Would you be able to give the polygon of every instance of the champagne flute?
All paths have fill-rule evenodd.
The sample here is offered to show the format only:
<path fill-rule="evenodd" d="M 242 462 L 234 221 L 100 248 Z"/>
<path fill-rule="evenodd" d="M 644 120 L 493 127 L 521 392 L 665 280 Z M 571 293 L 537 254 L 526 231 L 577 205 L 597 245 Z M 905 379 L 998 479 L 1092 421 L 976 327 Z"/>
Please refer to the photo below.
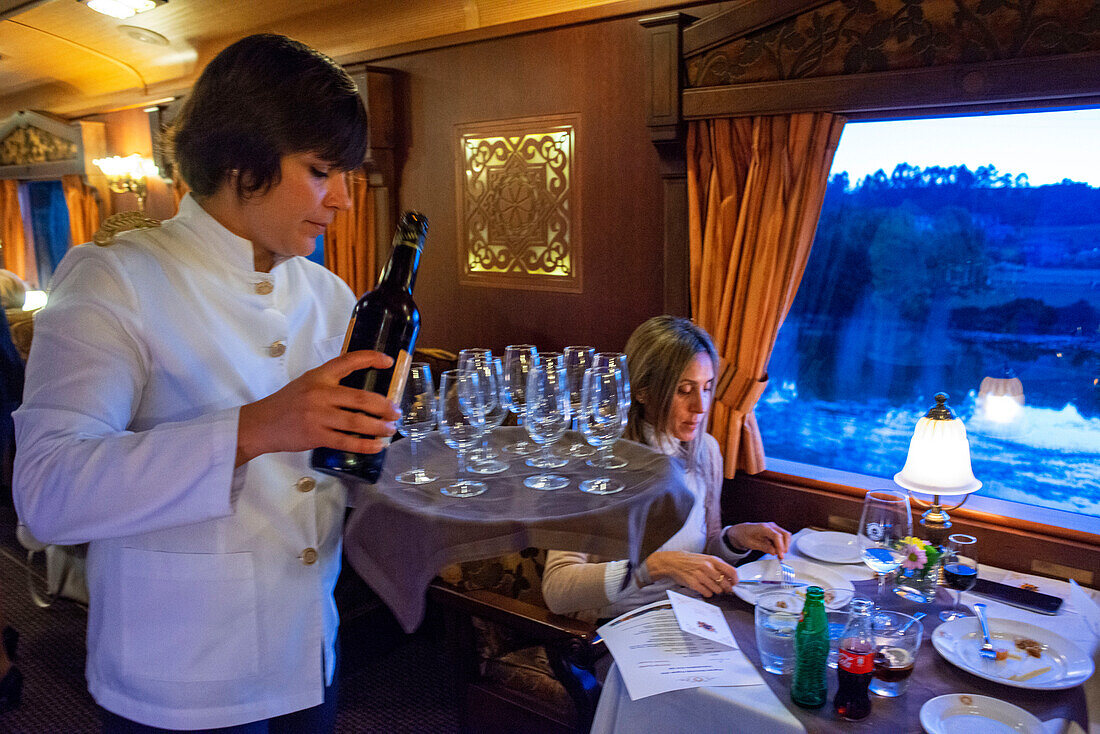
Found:
<path fill-rule="evenodd" d="M 409 437 L 411 444 L 412 468 L 395 476 L 396 481 L 407 484 L 418 485 L 428 483 L 438 479 L 437 475 L 428 472 L 420 467 L 417 452 L 418 446 L 423 437 L 435 427 L 437 405 L 429 364 L 417 362 L 410 365 L 409 371 L 401 403 L 401 417 L 397 424 L 400 431 Z"/>
<path fill-rule="evenodd" d="M 517 416 L 517 423 L 521 426 L 525 424 L 526 404 L 526 391 L 527 379 L 531 368 L 537 360 L 538 354 L 536 347 L 530 344 L 513 344 L 506 347 L 503 365 L 504 373 L 504 394 L 507 399 L 507 408 Z M 504 451 L 519 455 L 529 455 L 539 448 L 528 440 L 521 440 L 505 447 Z"/>
<path fill-rule="evenodd" d="M 623 431 L 622 413 L 623 409 L 622 392 L 622 375 L 618 369 L 608 366 L 588 368 L 583 382 L 582 399 L 582 411 L 579 421 L 580 428 L 587 441 L 599 452 L 600 456 L 589 463 L 595 466 L 602 466 L 601 461 L 611 458 L 611 447 Z M 610 494 L 623 490 L 624 482 L 604 476 L 581 481 L 580 490 L 594 494 Z"/>
<path fill-rule="evenodd" d="M 580 430 L 578 422 L 582 407 L 582 395 L 585 377 L 587 369 L 592 366 L 595 356 L 595 348 L 590 346 L 567 346 L 563 352 L 573 418 L 573 430 Z M 594 449 L 586 443 L 573 442 L 564 451 L 565 455 L 576 457 L 586 457 L 592 455 Z"/>
<path fill-rule="evenodd" d="M 977 579 L 978 564 L 976 550 L 977 538 L 964 534 L 953 534 L 948 536 L 947 554 L 943 568 L 943 573 L 945 584 L 956 591 L 956 599 L 953 609 L 941 611 L 939 617 L 941 621 L 948 621 L 973 615 L 960 608 L 961 594 L 974 586 Z"/>
<path fill-rule="evenodd" d="M 488 432 L 503 421 L 504 412 L 500 405 L 500 385 L 499 360 L 494 360 L 489 350 L 471 350 L 464 361 L 460 354 L 460 363 L 464 363 L 465 367 L 459 367 L 460 371 L 476 373 L 477 380 L 476 393 L 470 397 L 475 400 L 481 427 L 479 442 L 482 447 L 469 452 L 470 471 L 480 474 L 494 474 L 506 470 L 510 465 L 496 459 L 488 444 Z"/>
<path fill-rule="evenodd" d="M 901 546 L 903 539 L 912 533 L 911 511 L 907 495 L 898 490 L 868 490 L 864 500 L 857 538 L 862 560 L 878 577 L 877 599 L 881 599 L 887 575 L 900 567 L 904 557 Z"/>
<path fill-rule="evenodd" d="M 448 370 L 441 375 L 438 403 L 438 424 L 446 444 L 457 451 L 457 469 L 455 481 L 441 488 L 441 493 L 448 496 L 465 498 L 477 496 L 486 491 L 487 486 L 484 482 L 462 478 L 466 465 L 466 453 L 477 441 L 480 431 L 477 413 L 470 410 L 469 390 L 476 389 L 477 373 Z M 461 386 L 463 382 L 467 383 L 466 389 Z"/>
<path fill-rule="evenodd" d="M 565 465 L 569 461 L 553 454 L 550 449 L 551 444 L 560 439 L 569 423 L 569 398 L 563 361 L 561 355 L 554 357 L 544 354 L 530 370 L 526 392 L 526 413 L 525 427 L 529 435 L 541 448 L 539 455 L 527 459 L 526 463 L 530 466 L 542 469 L 556 468 Z M 525 486 L 541 490 L 560 489 L 568 484 L 568 479 L 564 476 L 546 473 L 531 476 L 524 480 Z"/>

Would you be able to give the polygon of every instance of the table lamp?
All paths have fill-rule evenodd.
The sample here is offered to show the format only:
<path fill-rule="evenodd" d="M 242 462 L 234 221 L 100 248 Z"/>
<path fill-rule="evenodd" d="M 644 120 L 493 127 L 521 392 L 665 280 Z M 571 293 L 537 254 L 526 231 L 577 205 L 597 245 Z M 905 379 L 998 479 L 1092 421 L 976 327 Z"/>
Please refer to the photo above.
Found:
<path fill-rule="evenodd" d="M 946 403 L 946 393 L 939 393 L 935 395 L 936 404 L 917 422 L 904 468 L 894 476 L 895 483 L 909 491 L 933 496 L 931 504 L 914 497 L 919 506 L 928 508 L 921 517 L 920 525 L 924 527 L 929 542 L 942 546 L 951 525 L 947 510 L 940 505 L 940 496 L 961 496 L 962 500 L 948 510 L 955 510 L 965 502 L 969 494 L 979 489 L 982 485 L 973 474 L 966 431 L 962 421 L 955 417 Z"/>

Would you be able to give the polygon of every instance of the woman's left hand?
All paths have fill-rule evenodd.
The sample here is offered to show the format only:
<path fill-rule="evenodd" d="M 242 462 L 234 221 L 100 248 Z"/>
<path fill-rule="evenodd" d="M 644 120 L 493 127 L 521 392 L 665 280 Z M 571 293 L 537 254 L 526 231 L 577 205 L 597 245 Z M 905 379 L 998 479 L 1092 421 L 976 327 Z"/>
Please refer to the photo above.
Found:
<path fill-rule="evenodd" d="M 791 533 L 771 522 L 761 523 L 741 523 L 730 527 L 728 531 L 730 541 L 735 547 L 753 550 L 758 550 L 776 555 L 781 558 L 788 552 L 791 538 Z"/>

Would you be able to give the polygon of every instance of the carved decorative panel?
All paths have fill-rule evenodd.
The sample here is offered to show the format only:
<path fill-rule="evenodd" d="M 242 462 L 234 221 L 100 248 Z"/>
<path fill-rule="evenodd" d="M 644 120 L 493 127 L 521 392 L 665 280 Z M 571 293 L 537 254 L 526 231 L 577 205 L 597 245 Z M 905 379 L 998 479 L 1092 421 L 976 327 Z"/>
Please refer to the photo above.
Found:
<path fill-rule="evenodd" d="M 1052 56 L 1100 50 L 1100 0 L 851 0 L 838 0 L 694 56 L 687 63 L 688 86 L 692 88 L 940 66 L 952 64 Z"/>
<path fill-rule="evenodd" d="M 579 195 L 573 184 L 577 168 L 574 152 L 578 122 L 576 116 L 554 116 L 462 125 L 457 128 L 458 161 L 457 172 L 460 260 L 463 283 L 473 285 L 581 292 L 579 218 Z"/>
<path fill-rule="evenodd" d="M 17 165 L 27 165 L 68 160 L 78 157 L 78 148 L 74 142 L 60 138 L 45 130 L 35 127 L 28 126 L 14 128 L 0 143 L 0 166 Z"/>

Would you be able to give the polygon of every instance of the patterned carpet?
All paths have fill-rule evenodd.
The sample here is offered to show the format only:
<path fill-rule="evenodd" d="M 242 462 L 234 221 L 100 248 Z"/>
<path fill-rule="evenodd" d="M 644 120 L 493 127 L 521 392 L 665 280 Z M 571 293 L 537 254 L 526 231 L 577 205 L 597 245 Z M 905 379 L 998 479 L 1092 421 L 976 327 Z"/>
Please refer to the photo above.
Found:
<path fill-rule="evenodd" d="M 408 733 L 430 732 L 442 734 L 459 731 L 457 699 L 451 674 L 444 661 L 438 628 L 429 621 L 413 635 L 403 634 L 383 607 L 343 625 L 341 633 L 341 669 L 337 734 Z M 62 600 L 45 610 L 34 605 L 27 590 L 25 555 L 14 538 L 14 515 L 10 508 L 0 506 L 0 618 L 20 631 L 18 665 L 26 677 L 22 707 L 0 715 L 0 734 L 94 734 L 99 731 L 98 715 L 84 682 L 84 637 L 86 613 L 78 604 Z"/>

